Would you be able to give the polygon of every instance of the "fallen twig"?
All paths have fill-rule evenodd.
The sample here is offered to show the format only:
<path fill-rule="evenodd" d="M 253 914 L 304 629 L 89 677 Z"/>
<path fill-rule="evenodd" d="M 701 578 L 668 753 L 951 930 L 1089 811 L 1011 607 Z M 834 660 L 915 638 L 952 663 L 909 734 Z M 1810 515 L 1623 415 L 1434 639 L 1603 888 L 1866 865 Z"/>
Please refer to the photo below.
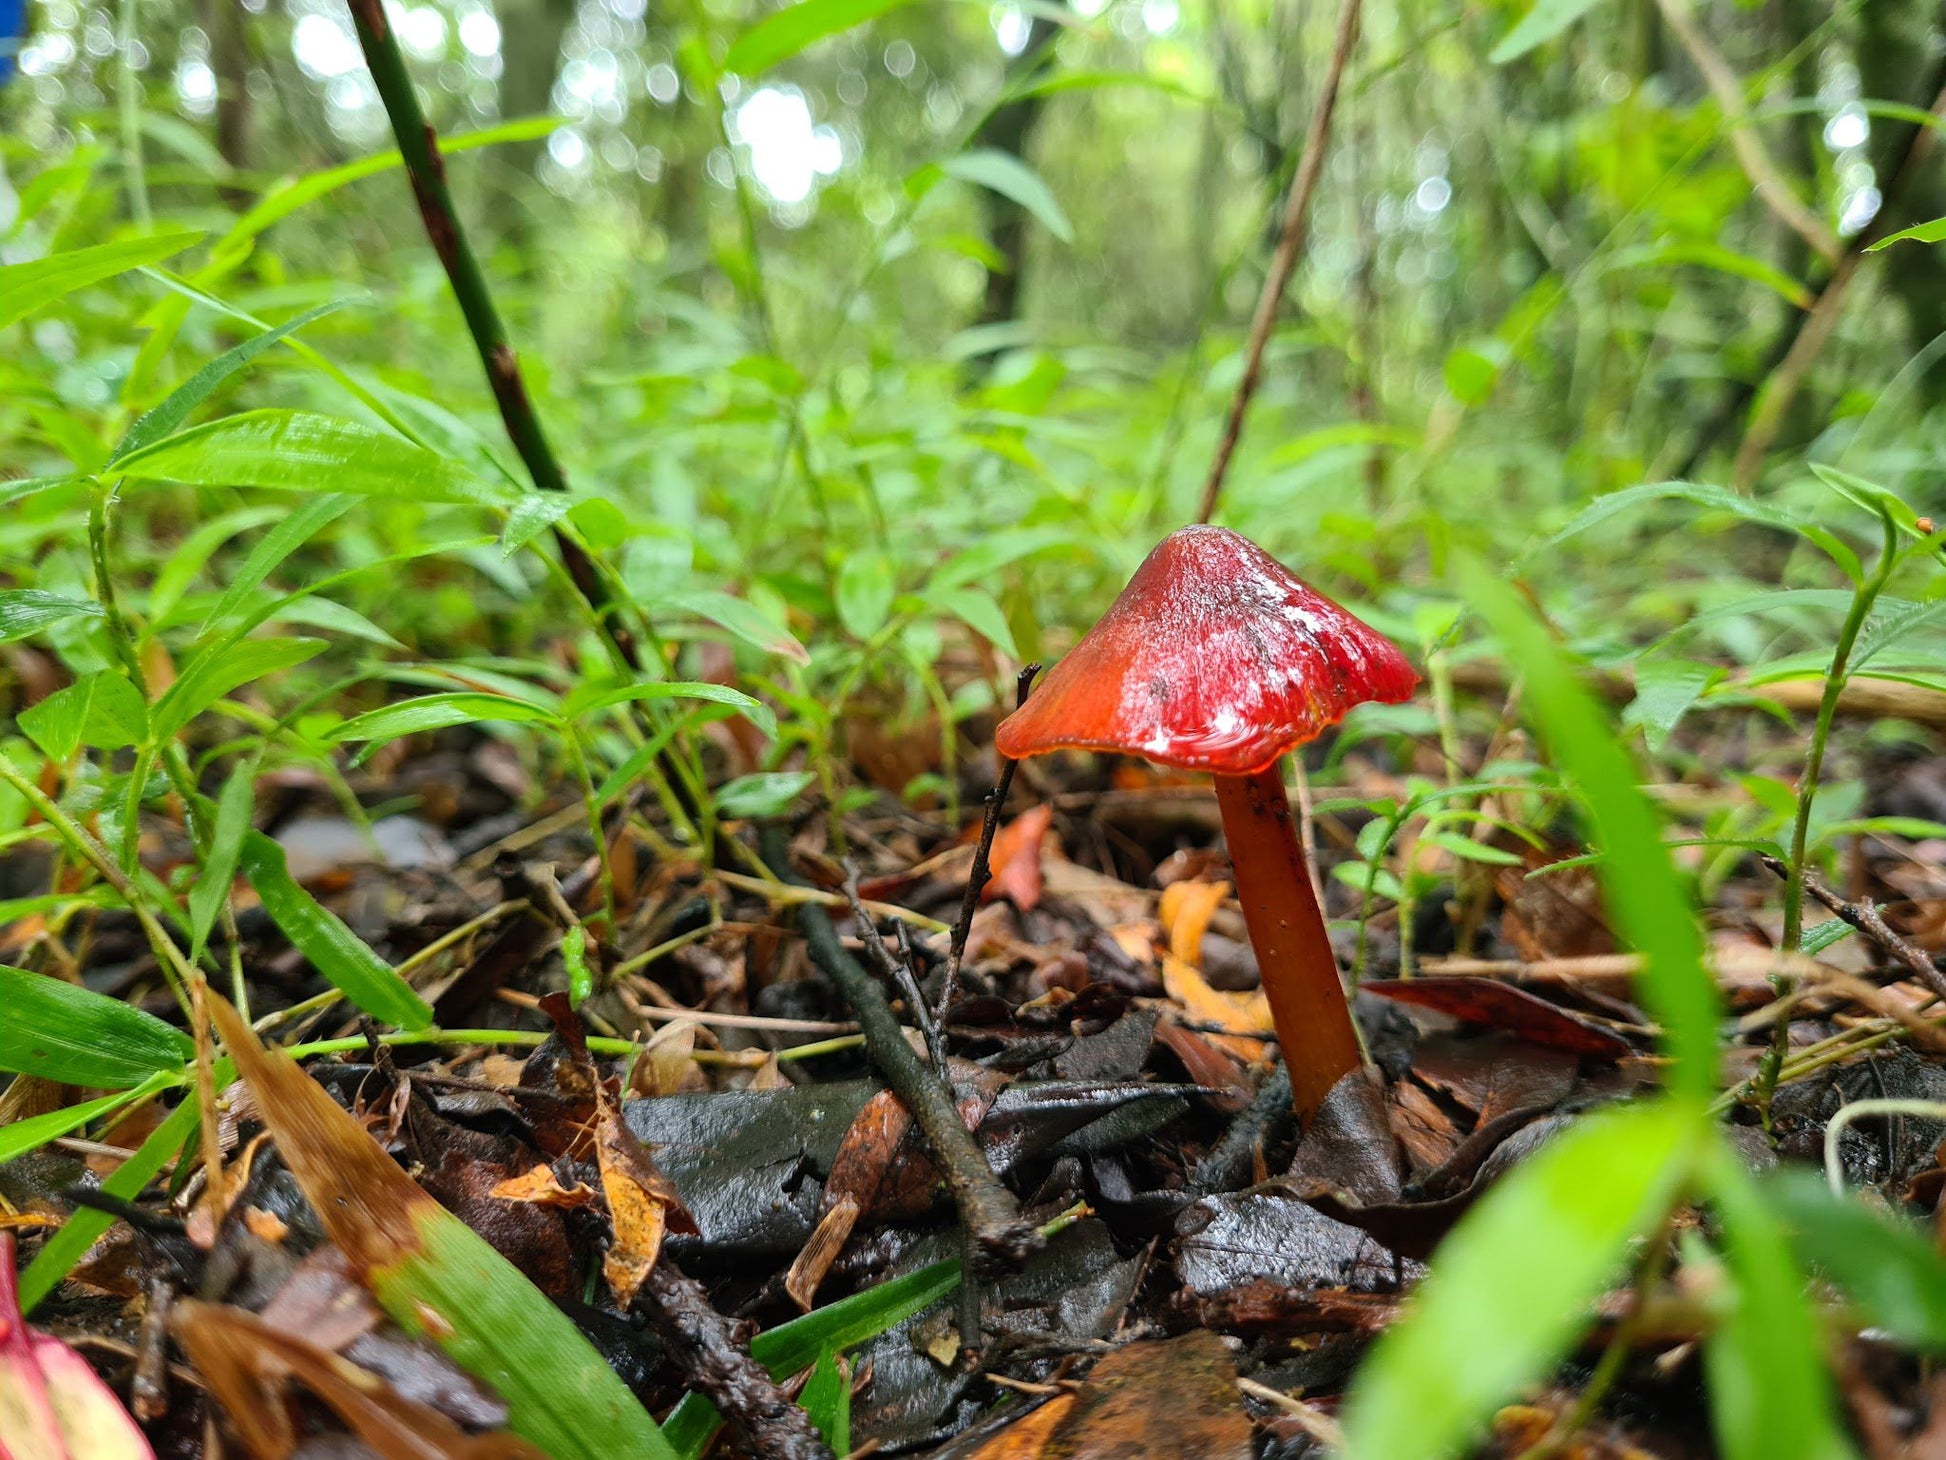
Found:
<path fill-rule="evenodd" d="M 1332 119 L 1346 62 L 1357 35 L 1361 0 L 1343 0 L 1331 55 L 1311 117 L 1282 220 L 1279 239 L 1259 297 L 1246 347 L 1244 364 L 1203 490 L 1196 521 L 1207 524 L 1211 519 L 1250 404 L 1261 379 L 1263 358 L 1287 287 L 1305 247 L 1309 207 L 1323 168 Z"/>
<path fill-rule="evenodd" d="M 960 910 L 952 929 L 947 962 L 934 1019 L 943 1026 L 957 993 L 963 959 L 972 919 L 981 895 L 990 878 L 990 852 L 1010 789 L 1017 762 L 1001 755 L 997 782 L 987 797 L 981 833 L 973 858 Z M 1016 705 L 1024 705 L 1041 666 L 1037 661 L 1022 668 L 1017 676 Z"/>
<path fill-rule="evenodd" d="M 1889 926 L 1875 903 L 1868 898 L 1855 903 L 1839 897 L 1814 870 L 1806 868 L 1803 874 L 1803 885 L 1806 892 L 1835 915 L 1862 933 L 1909 971 L 1937 997 L 1946 1000 L 1946 977 L 1929 954 Z M 1789 877 L 1789 869 L 1782 860 L 1764 853 L 1759 859 L 1766 868 L 1781 878 Z"/>
<path fill-rule="evenodd" d="M 982 1151 L 962 1122 L 949 1088 L 910 1046 L 877 981 L 844 949 L 830 920 L 819 905 L 802 902 L 794 913 L 813 963 L 836 984 L 854 1012 L 875 1065 L 912 1114 L 968 1228 L 984 1249 L 1018 1261 L 1042 1246 L 1043 1238 L 1021 1215 L 1017 1201 L 996 1176 Z M 791 876 L 788 849 L 780 828 L 767 827 L 762 853 L 779 877 Z"/>

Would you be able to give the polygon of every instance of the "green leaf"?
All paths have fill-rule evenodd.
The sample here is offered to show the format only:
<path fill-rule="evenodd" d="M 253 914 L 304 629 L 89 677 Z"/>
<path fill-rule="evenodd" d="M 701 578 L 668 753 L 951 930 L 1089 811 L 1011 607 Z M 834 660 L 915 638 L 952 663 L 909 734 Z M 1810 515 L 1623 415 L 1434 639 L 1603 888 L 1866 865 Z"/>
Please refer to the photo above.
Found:
<path fill-rule="evenodd" d="M 1743 279 L 1773 290 L 1800 309 L 1810 310 L 1816 299 L 1801 282 L 1762 260 L 1702 240 L 1672 240 L 1663 243 L 1622 250 L 1613 256 L 1608 264 L 1611 269 L 1691 264 Z"/>
<path fill-rule="evenodd" d="M 159 1073 L 137 1086 L 88 1101 L 12 1122 L 0 1127 L 0 1163 L 12 1161 L 99 1118 L 107 1117 L 139 1100 L 181 1083 L 182 1075 L 179 1071 L 173 1074 Z"/>
<path fill-rule="evenodd" d="M 151 736 L 158 741 L 169 740 L 217 701 L 243 685 L 310 659 L 326 647 L 325 641 L 316 638 L 294 637 L 277 639 L 245 639 L 226 644 L 219 643 L 195 657 L 151 711 Z"/>
<path fill-rule="evenodd" d="M 1381 1336 L 1362 1364 L 1344 1408 L 1346 1460 L 1443 1460 L 1462 1451 L 1494 1410 L 1549 1371 L 1589 1320 L 1589 1304 L 1621 1269 L 1629 1243 L 1654 1229 L 1682 1193 L 1698 1138 L 1709 1128 L 1700 1106 L 1666 1098 L 1588 1115 L 1514 1168 L 1471 1209 L 1442 1244 L 1403 1318 Z"/>
<path fill-rule="evenodd" d="M 357 1007 L 381 1021 L 411 1032 L 430 1026 L 433 1011 L 396 972 L 339 919 L 296 883 L 289 873 L 285 850 L 267 835 L 253 830 L 245 833 L 238 862 L 273 922 L 314 967 Z"/>
<path fill-rule="evenodd" d="M 483 482 L 458 463 L 390 433 L 347 420 L 298 411 L 262 410 L 230 416 L 190 429 L 130 453 L 116 465 L 127 477 L 209 486 L 248 486 L 305 492 L 348 493 L 409 501 L 503 505 L 512 489 Z"/>
<path fill-rule="evenodd" d="M 739 712 L 769 738 L 776 737 L 775 713 L 764 703 L 745 693 L 728 686 L 707 682 L 643 681 L 638 683 L 605 685 L 596 682 L 580 686 L 563 700 L 562 719 L 572 720 L 624 703 L 672 699 L 694 700 L 727 706 Z"/>
<path fill-rule="evenodd" d="M 835 587 L 836 606 L 840 620 L 846 630 L 861 641 L 869 640 L 886 625 L 895 593 L 894 566 L 885 554 L 875 551 L 862 551 L 850 555 L 841 566 Z"/>
<path fill-rule="evenodd" d="M 1018 658 L 1018 652 L 1009 623 L 1001 606 L 992 594 L 982 589 L 966 587 L 935 589 L 928 596 L 928 601 L 936 608 L 962 621 L 1009 657 Z"/>
<path fill-rule="evenodd" d="M 0 590 L 0 643 L 10 643 L 27 637 L 54 625 L 78 616 L 100 617 L 105 613 L 101 605 L 89 600 L 79 599 L 37 589 Z"/>
<path fill-rule="evenodd" d="M 569 984 L 569 994 L 572 1005 L 579 1006 L 594 992 L 595 978 L 586 956 L 587 936 L 585 926 L 575 922 L 564 933 L 561 943 L 561 953 Z"/>
<path fill-rule="evenodd" d="M 960 1283 L 960 1263 L 949 1258 L 881 1283 L 760 1334 L 751 1340 L 750 1353 L 776 1379 L 782 1380 L 814 1364 L 823 1354 L 841 1354 L 887 1331 L 950 1294 Z M 664 1434 L 682 1460 L 700 1457 L 721 1420 L 714 1407 L 704 1396 L 692 1392 L 684 1396 L 664 1423 Z"/>
<path fill-rule="evenodd" d="M 1469 406 L 1480 406 L 1490 397 L 1503 369 L 1513 356 L 1504 341 L 1489 337 L 1450 350 L 1442 363 L 1442 378 L 1448 392 L 1460 403 Z"/>
<path fill-rule="evenodd" d="M 1887 517 L 1910 537 L 1925 538 L 1931 534 L 1919 530 L 1917 513 L 1905 499 L 1889 489 L 1851 473 L 1816 462 L 1810 462 L 1808 467 L 1818 479 L 1852 503 L 1870 513 Z"/>
<path fill-rule="evenodd" d="M 1076 541 L 1074 530 L 1058 527 L 1036 527 L 1007 529 L 983 535 L 971 546 L 957 553 L 936 569 L 928 581 L 928 592 L 988 581 L 1002 568 L 1020 559 L 1036 555 L 1054 546 L 1072 546 Z"/>
<path fill-rule="evenodd" d="M 1635 698 L 1621 713 L 1622 724 L 1643 727 L 1649 752 L 1660 755 L 1681 718 L 1726 672 L 1719 666 L 1656 654 L 1636 661 L 1635 670 Z"/>
<path fill-rule="evenodd" d="M 812 772 L 774 772 L 752 774 L 734 779 L 716 790 L 714 800 L 718 815 L 727 818 L 768 819 L 781 815 L 795 798 L 816 779 Z"/>
<path fill-rule="evenodd" d="M 74 1266 L 117 1219 L 110 1212 L 92 1208 L 79 1208 L 43 1246 L 20 1276 L 20 1295 L 23 1312 L 30 1312 L 60 1284 Z M 100 1186 L 101 1194 L 133 1202 L 162 1169 L 194 1137 L 199 1123 L 197 1101 L 186 1098 L 145 1140 L 134 1155 L 123 1161 Z M 219 1090 L 234 1078 L 233 1068 L 226 1058 L 217 1062 L 216 1083 Z"/>
<path fill-rule="evenodd" d="M 1732 1279 L 1731 1309 L 1704 1344 L 1712 1423 L 1723 1460 L 1849 1460 L 1857 1454 L 1840 1429 L 1819 1323 L 1780 1226 L 1739 1157 L 1718 1140 L 1706 1169 L 1723 1235 L 1725 1256 Z"/>
<path fill-rule="evenodd" d="M 1927 1233 L 1892 1213 L 1868 1207 L 1864 1199 L 1834 1193 L 1823 1178 L 1810 1170 L 1783 1168 L 1761 1182 L 1761 1204 L 1783 1221 L 1800 1259 L 1819 1269 L 1865 1311 L 1872 1323 L 1891 1332 L 1901 1344 L 1936 1353 L 1946 1350 L 1946 1261 Z"/>
<path fill-rule="evenodd" d="M 254 762 L 240 763 L 231 773 L 219 795 L 209 843 L 199 876 L 188 898 L 192 938 L 191 961 L 198 961 L 216 919 L 229 899 L 245 836 L 250 830 L 253 805 Z"/>
<path fill-rule="evenodd" d="M 0 268 L 0 329 L 70 293 L 135 268 L 150 264 L 186 249 L 203 237 L 200 231 L 175 231 L 146 238 L 121 240 Z"/>
<path fill-rule="evenodd" d="M 1053 194 L 1039 175 L 1011 153 L 983 147 L 944 159 L 938 166 L 945 175 L 984 188 L 1012 201 L 1032 215 L 1052 234 L 1065 244 L 1074 242 L 1072 226 Z"/>
<path fill-rule="evenodd" d="M 198 406 L 207 400 L 222 383 L 281 340 L 319 318 L 345 306 L 350 300 L 335 300 L 319 306 L 226 352 L 200 369 L 160 403 L 135 421 L 109 459 L 111 466 L 133 452 L 172 435 Z"/>
<path fill-rule="evenodd" d="M 149 594 L 148 611 L 151 621 L 158 625 L 165 623 L 214 553 L 224 543 L 238 534 L 276 521 L 285 515 L 282 505 L 255 505 L 219 515 L 201 523 L 170 555 L 155 579 Z"/>
<path fill-rule="evenodd" d="M 779 626 L 754 605 L 731 594 L 714 590 L 690 590 L 661 599 L 656 606 L 678 609 L 715 624 L 732 635 L 768 653 L 777 654 L 794 663 L 807 664 L 811 658 L 805 646 L 786 629 Z"/>
<path fill-rule="evenodd" d="M 1501 40 L 1489 54 L 1489 61 L 1497 65 L 1507 63 L 1559 35 L 1594 7 L 1601 0 L 1537 0 L 1533 7 Z"/>
<path fill-rule="evenodd" d="M 1682 481 L 1667 481 L 1634 486 L 1600 496 L 1554 534 L 1522 555 L 1522 561 L 1648 501 L 1683 500 L 1707 510 L 1724 512 L 1750 522 L 1801 536 L 1826 552 L 1855 582 L 1860 574 L 1858 555 L 1814 519 L 1713 486 Z"/>
<path fill-rule="evenodd" d="M 1850 663 L 1850 672 L 1855 673 L 1907 634 L 1946 617 L 1946 597 L 1919 603 L 1906 603 L 1889 613 L 1875 612 L 1860 633 Z M 1882 597 L 1874 609 L 1882 609 L 1886 601 Z"/>
<path fill-rule="evenodd" d="M 110 669 L 87 675 L 18 714 L 19 728 L 53 761 L 65 763 L 82 747 L 110 751 L 141 743 L 148 734 L 148 707 L 139 690 L 122 672 Z"/>
<path fill-rule="evenodd" d="M 201 631 L 205 633 L 228 618 L 265 580 L 273 570 L 315 534 L 350 508 L 357 499 L 347 494 L 313 497 L 286 515 L 254 546 L 242 565 L 235 570 L 221 599 L 205 618 Z"/>
<path fill-rule="evenodd" d="M 418 697 L 361 714 L 331 730 L 325 738 L 331 743 L 369 741 L 367 751 L 385 742 L 411 735 L 459 725 L 489 722 L 558 724 L 557 717 L 545 708 L 507 696 L 475 692 L 455 692 Z"/>
<path fill-rule="evenodd" d="M 189 1036 L 127 1003 L 47 976 L 0 964 L 0 1007 L 7 1012 L 0 1024 L 0 1070 L 42 1077 L 59 1083 L 117 1089 L 135 1086 L 163 1071 L 179 1075 L 195 1050 Z"/>
<path fill-rule="evenodd" d="M 850 1386 L 832 1354 L 828 1351 L 820 1355 L 800 1396 L 799 1403 L 834 1455 L 842 1456 L 850 1454 Z"/>
<path fill-rule="evenodd" d="M 800 0 L 757 21 L 735 39 L 723 61 L 725 71 L 752 78 L 817 42 L 910 3 L 910 0 Z"/>
<path fill-rule="evenodd" d="M 564 517 L 575 504 L 574 499 L 565 493 L 536 491 L 522 496 L 509 511 L 500 539 L 502 557 L 511 557 Z"/>
<path fill-rule="evenodd" d="M 1946 216 L 1901 230 L 1876 241 L 1866 248 L 1865 252 L 1875 252 L 1901 241 L 1932 243 L 1946 241 Z"/>
<path fill-rule="evenodd" d="M 1672 1061 L 1667 1086 L 1679 1094 L 1705 1100 L 1717 1086 L 1719 1000 L 1713 980 L 1702 964 L 1703 945 L 1688 895 L 1671 862 L 1651 804 L 1639 789 L 1637 770 L 1601 708 L 1581 684 L 1573 665 L 1501 576 L 1470 559 L 1459 569 L 1466 595 L 1497 635 L 1509 662 L 1523 666 L 1527 706 L 1562 769 L 1580 786 L 1593 816 L 1597 842 L 1607 854 L 1599 866 L 1605 901 L 1622 933 L 1645 958 L 1640 982 L 1644 1000 L 1663 1028 L 1663 1048 Z"/>

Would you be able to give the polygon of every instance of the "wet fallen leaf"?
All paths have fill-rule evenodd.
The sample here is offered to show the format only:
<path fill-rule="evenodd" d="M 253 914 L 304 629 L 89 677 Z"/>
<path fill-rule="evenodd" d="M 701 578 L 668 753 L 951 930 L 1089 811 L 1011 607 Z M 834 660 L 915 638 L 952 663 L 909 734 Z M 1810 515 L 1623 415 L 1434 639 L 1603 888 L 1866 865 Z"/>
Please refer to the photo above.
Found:
<path fill-rule="evenodd" d="M 1042 842 L 1052 820 L 1053 811 L 1050 805 L 1041 802 L 1000 829 L 994 839 L 989 856 L 991 880 L 982 891 L 982 901 L 1009 900 L 1021 911 L 1031 911 L 1040 901 L 1044 884 L 1041 863 Z"/>
<path fill-rule="evenodd" d="M 1361 991 L 1441 1012 L 1462 1022 L 1508 1032 L 1534 1045 L 1565 1050 L 1593 1059 L 1617 1060 L 1633 1052 L 1633 1046 L 1619 1035 L 1583 1021 L 1554 1004 L 1497 979 L 1464 976 L 1422 976 L 1407 980 L 1368 980 L 1360 984 Z"/>
<path fill-rule="evenodd" d="M 1223 1341 L 1208 1332 L 1195 1332 L 1167 1341 L 1134 1343 L 1100 1360 L 1040 1453 L 1040 1460 L 1248 1460 L 1252 1452 L 1252 1425 L 1239 1400 L 1234 1365 Z"/>

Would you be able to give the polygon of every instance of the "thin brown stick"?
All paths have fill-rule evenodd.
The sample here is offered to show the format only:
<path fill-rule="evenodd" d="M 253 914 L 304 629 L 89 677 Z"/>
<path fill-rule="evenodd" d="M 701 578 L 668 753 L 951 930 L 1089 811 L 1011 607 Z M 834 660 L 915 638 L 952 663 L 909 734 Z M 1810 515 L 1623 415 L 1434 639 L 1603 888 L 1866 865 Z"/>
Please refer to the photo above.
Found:
<path fill-rule="evenodd" d="M 1858 930 L 1916 977 L 1931 993 L 1946 1001 L 1946 977 L 1929 954 L 1887 924 L 1876 903 L 1869 899 L 1852 902 L 1844 899 L 1828 886 L 1816 872 L 1807 868 L 1803 874 L 1804 891 L 1839 918 Z M 1767 869 L 1781 877 L 1788 877 L 1788 870 L 1782 860 L 1763 854 L 1759 859 Z"/>
<path fill-rule="evenodd" d="M 990 853 L 1013 778 L 1016 762 L 1001 755 L 997 782 L 987 798 L 980 839 L 977 844 L 958 916 L 951 932 L 948 958 L 934 1018 L 939 1027 L 946 1024 L 951 1004 L 957 995 L 962 964 L 972 919 L 981 894 L 990 878 Z M 1025 704 L 1041 665 L 1037 661 L 1022 668 L 1017 677 L 1016 706 Z"/>
<path fill-rule="evenodd" d="M 1286 288 L 1306 245 L 1309 207 L 1323 168 L 1332 119 L 1346 62 L 1357 35 L 1362 0 L 1344 0 L 1338 19 L 1333 51 L 1309 124 L 1283 217 L 1280 236 L 1259 297 L 1246 348 L 1245 363 L 1202 494 L 1197 521 L 1205 524 L 1211 519 L 1250 404 L 1260 382 L 1264 355 Z"/>
<path fill-rule="evenodd" d="M 1752 126 L 1743 84 L 1708 37 L 1696 24 L 1687 0 L 1657 0 L 1664 20 L 1697 68 L 1722 111 L 1733 150 L 1759 201 L 1829 263 L 1837 264 L 1842 249 L 1832 229 L 1800 200 Z"/>

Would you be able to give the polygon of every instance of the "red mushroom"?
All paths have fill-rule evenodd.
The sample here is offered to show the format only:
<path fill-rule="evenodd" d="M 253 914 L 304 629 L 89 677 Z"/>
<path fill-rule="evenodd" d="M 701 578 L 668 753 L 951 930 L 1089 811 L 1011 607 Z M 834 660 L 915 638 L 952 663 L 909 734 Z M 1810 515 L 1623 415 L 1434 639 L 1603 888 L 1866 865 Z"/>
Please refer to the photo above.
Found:
<path fill-rule="evenodd" d="M 1409 699 L 1417 678 L 1395 645 L 1301 582 L 1255 544 L 1228 529 L 1191 525 L 1169 536 L 1148 556 L 1112 607 L 995 734 L 999 752 L 1016 759 L 1064 748 L 1130 753 L 1162 765 L 1212 772 L 1240 900 L 1301 1119 L 1308 1124 L 1330 1087 L 1361 1064 L 1361 1051 L 1278 766 L 1285 752 L 1316 737 L 1361 702 Z"/>

